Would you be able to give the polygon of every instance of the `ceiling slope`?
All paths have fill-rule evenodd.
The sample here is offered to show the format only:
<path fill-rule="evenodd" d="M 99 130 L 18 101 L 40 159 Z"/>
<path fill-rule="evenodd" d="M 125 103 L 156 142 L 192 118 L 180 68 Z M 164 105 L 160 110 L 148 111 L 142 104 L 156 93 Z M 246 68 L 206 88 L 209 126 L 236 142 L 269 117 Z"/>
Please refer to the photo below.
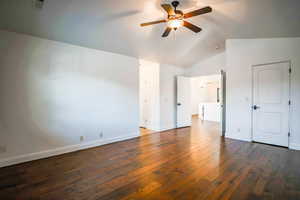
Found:
<path fill-rule="evenodd" d="M 159 4 L 168 3 L 172 1 L 140 0 L 46 0 L 42 10 L 35 9 L 32 5 L 32 0 L 0 0 L 0 28 L 7 30 L 28 34 L 49 39 L 126 55 L 158 62 L 172 64 L 185 67 L 189 66 L 201 60 L 221 52 L 225 50 L 225 40 L 229 38 L 259 38 L 282 37 L 300 37 L 300 22 L 300 0 L 182 0 L 179 8 L 185 12 L 210 5 L 214 11 L 208 14 L 189 19 L 189 21 L 202 28 L 202 32 L 196 34 L 184 28 L 173 31 L 168 38 L 162 38 L 161 34 L 165 28 L 165 24 L 159 24 L 147 27 L 140 27 L 139 23 L 165 18 L 165 14 Z"/>

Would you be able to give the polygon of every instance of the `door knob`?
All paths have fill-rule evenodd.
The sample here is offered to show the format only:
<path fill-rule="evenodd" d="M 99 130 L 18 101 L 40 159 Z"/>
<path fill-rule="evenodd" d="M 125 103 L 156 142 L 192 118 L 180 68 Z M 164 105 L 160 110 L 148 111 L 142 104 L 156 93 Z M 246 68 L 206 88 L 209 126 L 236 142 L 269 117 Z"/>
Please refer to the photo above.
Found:
<path fill-rule="evenodd" d="M 259 109 L 260 107 L 256 105 L 254 105 L 253 108 L 255 110 Z"/>
<path fill-rule="evenodd" d="M 177 106 L 181 106 L 181 103 L 177 103 Z"/>

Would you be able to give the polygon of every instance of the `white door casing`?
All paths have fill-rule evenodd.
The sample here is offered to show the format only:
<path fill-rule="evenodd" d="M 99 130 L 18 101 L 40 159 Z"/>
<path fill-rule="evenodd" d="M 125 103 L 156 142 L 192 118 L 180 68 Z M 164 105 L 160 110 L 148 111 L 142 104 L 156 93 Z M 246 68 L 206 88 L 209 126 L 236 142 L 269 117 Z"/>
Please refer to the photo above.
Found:
<path fill-rule="evenodd" d="M 192 121 L 191 114 L 191 80 L 189 77 L 177 76 L 177 128 L 191 126 Z"/>
<path fill-rule="evenodd" d="M 226 127 L 226 76 L 224 71 L 222 69 L 220 72 L 221 76 L 220 85 L 220 99 L 221 115 L 220 113 L 221 118 L 220 122 L 221 130 L 221 136 L 223 136 L 225 135 Z"/>
<path fill-rule="evenodd" d="M 253 141 L 276 145 L 288 147 L 289 127 L 289 111 L 290 89 L 290 62 L 281 62 L 277 63 L 253 66 L 253 108 L 252 106 L 253 120 L 252 137 Z"/>

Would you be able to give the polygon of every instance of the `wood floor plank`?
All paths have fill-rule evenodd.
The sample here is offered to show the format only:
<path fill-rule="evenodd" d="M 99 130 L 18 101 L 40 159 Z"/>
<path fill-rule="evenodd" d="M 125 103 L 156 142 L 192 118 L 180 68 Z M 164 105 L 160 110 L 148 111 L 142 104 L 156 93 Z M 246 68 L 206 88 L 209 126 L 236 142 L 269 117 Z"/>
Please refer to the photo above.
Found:
<path fill-rule="evenodd" d="M 176 200 L 263 200 L 269 199 L 276 200 L 300 200 L 300 153 L 284 148 L 255 143 L 251 143 L 223 138 L 219 136 L 218 124 L 210 122 L 201 123 L 197 118 L 193 118 L 193 126 L 189 128 L 184 128 L 149 134 L 139 138 L 120 142 L 30 162 L 0 169 L 0 199 L 9 200 L 13 199 L 30 200 L 56 200 L 60 199 L 69 200 Z"/>

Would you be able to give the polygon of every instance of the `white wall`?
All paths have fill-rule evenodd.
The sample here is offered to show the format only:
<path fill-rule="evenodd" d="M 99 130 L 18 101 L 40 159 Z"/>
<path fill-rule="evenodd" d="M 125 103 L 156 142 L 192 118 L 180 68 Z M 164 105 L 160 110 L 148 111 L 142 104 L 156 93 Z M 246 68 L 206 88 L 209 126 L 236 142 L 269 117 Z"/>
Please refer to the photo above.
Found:
<path fill-rule="evenodd" d="M 174 128 L 176 128 L 176 98 L 177 93 L 176 88 L 176 76 L 184 74 L 184 70 L 183 68 L 171 65 L 157 63 L 141 60 L 140 71 L 140 88 L 141 104 L 141 108 L 143 106 L 144 114 L 142 110 L 141 115 L 146 115 L 147 121 L 146 128 L 157 131 L 162 131 Z"/>
<path fill-rule="evenodd" d="M 138 68 L 139 64 L 137 59 L 111 53 L 74 46 L 66 44 L 8 32 L 0 31 L 0 123 L 0 145 L 5 146 L 8 151 L 0 154 L 0 166 L 74 150 L 113 141 L 139 136 Z M 80 142 L 80 136 L 84 136 L 84 141 Z M 105 135 L 100 138 L 101 131 Z"/>
<path fill-rule="evenodd" d="M 159 63 L 156 63 L 143 60 L 140 60 L 139 72 L 140 92 L 140 126 L 151 130 L 158 131 L 160 130 L 160 73 L 160 67 Z"/>
<path fill-rule="evenodd" d="M 293 148 L 300 149 L 300 91 L 300 38 L 275 38 L 273 39 L 235 39 L 227 40 L 226 45 L 226 61 L 227 87 L 226 124 L 226 136 L 237 139 L 247 140 L 251 140 L 251 98 L 252 100 L 251 85 L 252 80 L 251 71 L 251 65 L 285 61 L 291 61 L 292 72 L 291 77 L 291 96 L 292 102 L 291 125 L 291 130 L 290 147 Z"/>
<path fill-rule="evenodd" d="M 186 68 L 185 73 L 185 75 L 190 76 L 204 76 L 208 75 L 219 74 L 221 69 L 224 69 L 225 67 L 225 52 L 223 52 L 211 57 L 210 57 L 188 68 Z"/>
<path fill-rule="evenodd" d="M 191 95 L 192 115 L 199 114 L 199 104 L 204 102 L 217 103 L 217 88 L 220 88 L 220 85 L 221 75 L 211 75 L 209 76 L 200 76 L 191 78 Z"/>
<path fill-rule="evenodd" d="M 148 62 L 116 54 L 81 47 L 10 32 L 0 31 L 0 91 L 1 95 L 0 102 L 0 150 L 6 149 L 6 153 L 0 152 L 0 167 L 86 148 L 139 136 L 139 66 Z M 176 76 L 184 74 L 184 69 L 176 66 L 156 63 L 151 63 L 156 66 L 155 75 L 151 76 L 152 82 L 151 88 L 155 98 L 150 97 L 156 110 L 152 116 L 153 122 L 149 127 L 155 130 L 164 130 L 176 127 Z M 80 141 L 82 135 L 84 140 Z"/>
<path fill-rule="evenodd" d="M 192 78 L 191 79 L 191 113 L 192 111 L 191 115 L 194 115 L 199 114 L 198 111 L 199 103 L 201 102 L 202 98 L 206 96 L 204 88 L 201 87 L 202 83 L 202 78 L 200 77 L 194 77 Z"/>
<path fill-rule="evenodd" d="M 173 65 L 169 65 L 164 64 L 160 65 L 160 119 L 161 120 L 160 127 L 161 125 L 160 130 L 166 130 L 174 128 L 176 128 L 176 103 L 177 95 L 176 80 L 176 76 L 185 74 L 184 73 L 184 69 Z"/>
<path fill-rule="evenodd" d="M 220 103 L 200 103 L 199 106 L 199 111 L 200 115 L 198 117 L 202 119 L 203 120 L 218 122 L 220 122 L 221 118 L 221 110 Z M 202 110 L 204 111 L 202 116 Z"/>

